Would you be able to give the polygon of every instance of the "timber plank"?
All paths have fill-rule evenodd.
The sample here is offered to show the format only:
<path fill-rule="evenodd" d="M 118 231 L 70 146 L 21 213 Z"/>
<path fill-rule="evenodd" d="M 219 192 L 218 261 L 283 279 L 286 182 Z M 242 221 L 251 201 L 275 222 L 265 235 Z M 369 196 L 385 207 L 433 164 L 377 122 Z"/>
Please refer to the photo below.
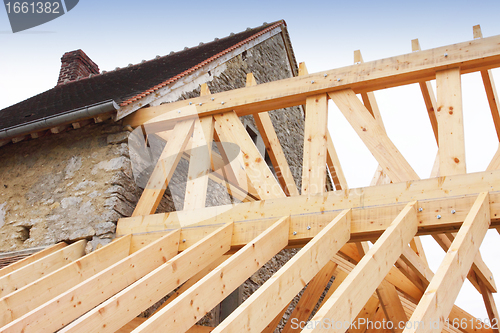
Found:
<path fill-rule="evenodd" d="M 83 256 L 85 253 L 86 240 L 81 240 L 68 246 L 64 247 L 59 250 L 39 259 L 32 263 L 6 275 L 0 278 L 0 297 L 4 297 L 13 292 L 62 267 L 69 263 L 74 261 Z"/>
<path fill-rule="evenodd" d="M 230 249 L 231 236 L 233 229 L 233 225 L 228 223 L 178 255 L 172 258 L 142 278 L 85 314 L 64 328 L 59 332 L 81 332 L 85 333 L 96 332 L 114 332 L 160 300 L 191 277 L 219 258 Z"/>
<path fill-rule="evenodd" d="M 0 299 L 0 327 L 1 327 L 25 314 L 87 279 L 110 266 L 129 255 L 131 236 L 127 235 L 118 239 L 103 247 L 68 264 L 63 267 Z"/>
<path fill-rule="evenodd" d="M 231 257 L 164 308 L 135 330 L 134 332 L 173 332 L 178 333 L 186 331 L 216 305 L 226 297 L 252 274 L 269 260 L 287 244 L 289 228 L 289 218 L 281 218 L 265 231 Z"/>
<path fill-rule="evenodd" d="M 91 309 L 153 270 L 177 254 L 178 250 L 180 231 L 175 230 L 131 255 L 127 257 L 72 288 L 41 306 L 1 328 L 0 332 L 22 332 L 26 333 L 33 332 L 52 332 L 63 327 Z"/>
<path fill-rule="evenodd" d="M 325 318 L 335 318 L 335 321 L 343 323 L 342 327 L 331 327 L 328 331 L 337 332 L 344 332 L 349 328 L 344 325 L 345 322 L 352 322 L 357 315 L 369 299 L 372 294 L 383 280 L 395 262 L 402 252 L 404 248 L 411 240 L 417 232 L 417 217 L 416 202 L 412 202 L 407 205 L 381 236 L 339 287 L 325 303 L 312 319 L 312 321 L 320 321 Z M 305 328 L 303 332 L 320 332 L 325 327 L 317 327 L 311 329 Z M 346 304 L 351 305 L 346 308 Z"/>
<path fill-rule="evenodd" d="M 453 307 L 453 303 L 472 264 L 475 256 L 490 224 L 489 205 L 488 193 L 481 193 L 474 204 L 460 230 L 427 289 L 410 319 L 410 322 L 415 322 L 424 323 L 416 328 L 405 329 L 404 333 L 417 332 L 433 332 L 437 329 L 443 329 L 446 325 L 443 318 L 447 318 Z"/>
<path fill-rule="evenodd" d="M 349 239 L 350 232 L 349 227 L 351 214 L 351 210 L 345 210 L 333 220 L 314 238 L 281 268 L 225 320 L 215 328 L 214 332 L 261 332 L 293 298 L 329 261 Z"/>

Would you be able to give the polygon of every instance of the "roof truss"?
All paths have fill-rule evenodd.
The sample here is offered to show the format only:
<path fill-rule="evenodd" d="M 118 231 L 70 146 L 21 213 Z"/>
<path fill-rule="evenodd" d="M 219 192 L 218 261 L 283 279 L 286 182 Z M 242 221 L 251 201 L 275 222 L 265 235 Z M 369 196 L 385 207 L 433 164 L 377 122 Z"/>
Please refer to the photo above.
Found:
<path fill-rule="evenodd" d="M 495 156 L 487 172 L 466 174 L 460 75 L 476 71 L 482 73 L 495 124 L 498 112 L 490 68 L 500 67 L 500 35 L 396 57 L 364 63 L 360 52 L 355 53 L 355 65 L 309 75 L 302 64 L 299 77 L 258 85 L 251 74 L 247 79 L 247 88 L 211 95 L 205 85 L 199 98 L 142 109 L 125 119 L 130 125 L 143 127 L 148 135 L 156 134 L 168 141 L 132 217 L 119 220 L 116 241 L 82 258 L 85 241 L 49 250 L 35 261 L 0 271 L 2 318 L 0 332 L 157 332 L 272 332 L 295 296 L 308 285 L 292 315 L 304 333 L 324 330 L 312 324 L 335 318 L 333 332 L 373 332 L 369 325 L 351 326 L 362 320 L 388 321 L 396 325 L 401 321 L 422 322 L 423 328 L 392 328 L 393 332 L 433 332 L 436 324 L 444 332 L 497 332 L 453 304 L 466 276 L 482 294 L 490 320 L 498 320 L 498 312 L 491 293 L 497 292 L 494 280 L 478 250 L 488 228 L 500 228 L 500 157 Z M 421 180 L 387 135 L 373 91 L 419 82 L 439 148 L 434 178 Z M 326 124 L 328 117 L 328 98 L 335 103 L 379 163 L 372 186 L 359 189 L 349 189 Z M 282 249 L 288 246 L 302 249 L 216 328 L 197 327 L 197 322 Z M 305 105 L 304 151 L 301 193 L 295 184 L 268 111 L 296 105 Z M 182 211 L 154 214 L 181 157 L 189 159 L 189 177 Z M 232 196 L 247 202 L 215 207 L 205 207 L 208 178 L 219 180 Z M 436 274 L 430 270 L 418 235 L 432 235 L 447 253 Z M 254 113 L 277 178 L 237 117 Z M 148 319 L 137 319 L 137 315 L 177 288 L 169 300 Z M 238 145 L 241 151 L 233 160 L 226 143 Z M 447 326 L 446 319 L 466 322 L 459 327 Z M 284 332 L 299 331 L 291 320 L 285 326 Z M 428 80 L 437 79 L 437 93 L 435 98 Z M 321 294 L 326 294 L 317 311 L 308 323 Z M 334 185 L 335 191 L 326 192 L 328 182 Z M 216 142 L 220 156 L 210 149 Z M 327 284 L 333 275 L 336 279 L 328 289 Z M 419 50 L 418 41 L 413 41 L 413 50 Z"/>

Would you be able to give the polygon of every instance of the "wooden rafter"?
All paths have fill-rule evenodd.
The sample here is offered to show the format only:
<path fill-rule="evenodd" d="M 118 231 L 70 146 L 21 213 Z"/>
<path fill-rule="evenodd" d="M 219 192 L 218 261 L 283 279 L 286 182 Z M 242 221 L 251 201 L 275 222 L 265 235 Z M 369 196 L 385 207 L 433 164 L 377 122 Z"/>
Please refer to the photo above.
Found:
<path fill-rule="evenodd" d="M 61 328 L 91 309 L 150 272 L 177 254 L 179 245 L 180 230 L 173 231 L 131 255 L 118 262 L 58 296 L 41 306 L 1 328 L 0 332 L 52 332 Z M 52 317 L 53 313 L 58 313 L 58 317 Z"/>
<path fill-rule="evenodd" d="M 185 251 L 169 260 L 144 277 L 93 309 L 60 331 L 63 332 L 114 332 L 140 314 L 145 309 L 149 308 L 173 290 L 197 273 L 219 258 L 229 250 L 233 225 L 229 223 L 201 240 Z"/>
<path fill-rule="evenodd" d="M 268 229 L 211 272 L 204 278 L 195 284 L 179 297 L 167 306 L 158 312 L 133 332 L 140 332 L 185 332 L 197 322 L 207 312 L 220 302 L 279 251 L 286 246 L 289 227 L 289 218 L 281 218 Z"/>
<path fill-rule="evenodd" d="M 362 259 L 351 273 L 347 277 L 319 311 L 315 315 L 312 320 L 320 322 L 326 318 L 335 318 L 335 321 L 343 323 L 342 327 L 332 327 L 330 331 L 337 332 L 345 332 L 349 327 L 346 323 L 351 323 L 369 299 L 371 295 L 382 281 L 407 244 L 414 236 L 417 230 L 417 216 L 416 201 L 406 206 Z M 303 332 L 317 332 L 321 331 L 321 326 L 314 329 L 304 329 Z M 346 304 L 351 305 L 346 308 Z"/>
<path fill-rule="evenodd" d="M 410 319 L 410 322 L 417 323 L 423 323 L 415 328 L 405 330 L 404 333 L 417 332 L 433 332 L 437 329 L 442 329 L 446 324 L 444 320 L 450 312 L 453 306 L 454 301 L 469 270 L 490 223 L 489 200 L 487 193 L 481 193 L 474 204 L 458 234 L 429 285 L 426 292 L 419 303 L 415 311 Z"/>
<path fill-rule="evenodd" d="M 385 132 L 371 115 L 352 90 L 351 89 L 329 93 L 330 98 L 334 101 L 359 136 L 363 141 L 372 154 L 382 167 L 385 173 L 395 182 L 419 179 L 418 176 L 389 138 Z"/>
<path fill-rule="evenodd" d="M 250 331 L 259 332 L 265 329 L 267 325 L 293 298 L 327 263 L 330 259 L 349 239 L 349 228 L 351 212 L 346 210 L 341 213 L 331 222 L 314 238 L 305 246 L 289 261 L 263 285 L 256 292 L 217 327 L 213 332 L 237 332 Z"/>
<path fill-rule="evenodd" d="M 107 245 L 76 261 L 70 263 L 53 272 L 10 294 L 0 300 L 0 327 L 1 327 L 29 312 L 53 298 L 57 296 L 89 278 L 110 266 L 128 256 L 132 237 L 129 235 L 121 238 Z M 36 292 L 43 289 L 42 293 Z"/>

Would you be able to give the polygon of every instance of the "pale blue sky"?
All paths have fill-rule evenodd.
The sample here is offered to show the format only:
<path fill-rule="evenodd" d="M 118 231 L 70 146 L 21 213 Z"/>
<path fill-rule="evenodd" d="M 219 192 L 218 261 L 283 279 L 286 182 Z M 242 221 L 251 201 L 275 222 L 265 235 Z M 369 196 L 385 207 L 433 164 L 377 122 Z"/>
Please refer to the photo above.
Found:
<path fill-rule="evenodd" d="M 411 39 L 418 38 L 423 49 L 447 45 L 472 39 L 472 26 L 480 23 L 485 37 L 500 34 L 500 1 L 372 1 L 164 1 L 156 0 L 134 1 L 81 1 L 73 10 L 58 19 L 24 32 L 12 35 L 5 10 L 0 7 L 0 109 L 8 106 L 51 88 L 56 84 L 62 53 L 81 48 L 98 64 L 101 70 L 109 70 L 175 51 L 252 27 L 281 19 L 286 20 L 297 61 L 305 61 L 310 73 L 353 64 L 353 50 L 361 49 L 365 62 L 411 52 Z M 410 86 L 375 93 L 390 137 L 422 178 L 428 178 L 437 149 L 418 86 Z M 463 77 L 464 111 L 468 172 L 477 172 L 486 168 L 498 145 L 479 75 L 472 74 Z M 367 186 L 378 164 L 333 105 L 329 117 L 329 126 L 349 183 L 351 187 Z M 479 294 L 468 284 L 458 300 L 459 305 L 480 318 L 487 317 Z M 499 251 L 492 246 L 498 244 L 499 234 L 490 232 L 483 246 L 485 260 L 500 280 L 500 265 L 494 255 Z M 425 241 L 430 250 L 431 267 L 437 268 L 441 251 L 435 248 L 432 241 Z M 496 82 L 500 81 L 499 73 L 495 71 Z"/>

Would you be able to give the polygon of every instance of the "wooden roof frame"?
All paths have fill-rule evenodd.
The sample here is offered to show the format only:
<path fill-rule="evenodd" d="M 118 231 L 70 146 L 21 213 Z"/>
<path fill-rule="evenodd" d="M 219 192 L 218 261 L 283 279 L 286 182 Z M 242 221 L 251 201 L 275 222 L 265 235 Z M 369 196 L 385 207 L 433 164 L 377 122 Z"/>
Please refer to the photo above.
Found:
<path fill-rule="evenodd" d="M 358 50 L 353 66 L 312 74 L 302 64 L 299 77 L 258 85 L 250 74 L 245 88 L 212 95 L 204 85 L 200 98 L 141 109 L 125 119 L 126 123 L 167 139 L 167 143 L 132 217 L 121 219 L 117 227 L 118 240 L 82 258 L 85 241 L 59 248 L 35 261 L 20 263 L 15 271 L 8 267 L 0 270 L 0 308 L 4 309 L 0 323 L 0 332 L 159 332 L 272 332 L 295 295 L 308 286 L 283 331 L 321 332 L 371 332 L 369 325 L 351 326 L 363 320 L 392 323 L 391 332 L 500 332 L 496 326 L 490 327 L 453 304 L 462 284 L 467 277 L 482 295 L 490 320 L 499 321 L 498 312 L 492 294 L 498 290 L 492 274 L 480 256 L 479 247 L 488 229 L 500 227 L 500 149 L 485 172 L 466 174 L 460 75 L 476 71 L 482 74 L 496 129 L 500 129 L 496 94 L 490 68 L 500 67 L 500 36 L 481 38 L 479 27 L 475 27 L 473 41 L 366 63 Z M 439 148 L 433 178 L 421 180 L 386 134 L 373 91 L 419 82 Z M 327 128 L 328 98 L 337 105 L 379 164 L 371 187 L 349 190 Z M 176 167 L 188 147 L 211 146 L 215 139 L 222 158 L 221 174 L 230 194 L 236 187 L 241 198 L 248 189 L 247 202 L 207 208 L 204 203 L 209 175 L 216 168 L 212 151 L 191 154 L 184 211 L 154 214 Z M 305 108 L 305 125 L 302 187 L 299 195 L 267 111 L 303 104 Z M 201 318 L 281 250 L 287 247 L 301 248 L 297 254 L 214 329 L 195 325 Z M 278 177 L 274 176 L 238 119 L 246 114 L 254 114 Z M 432 235 L 447 253 L 435 274 L 429 267 L 418 235 Z M 180 289 L 147 320 L 135 317 L 182 284 Z M 227 158 L 224 141 L 240 145 L 241 153 L 232 162 Z M 311 311 L 324 291 L 326 296 L 309 322 Z M 336 191 L 326 192 L 326 177 L 330 177 Z M 437 79 L 436 97 L 427 82 Z M 324 290 L 333 275 L 335 279 L 329 290 Z M 292 318 L 303 324 L 293 328 Z M 412 41 L 414 50 L 419 49 L 418 41 Z M 26 302 L 35 291 L 41 294 Z"/>

